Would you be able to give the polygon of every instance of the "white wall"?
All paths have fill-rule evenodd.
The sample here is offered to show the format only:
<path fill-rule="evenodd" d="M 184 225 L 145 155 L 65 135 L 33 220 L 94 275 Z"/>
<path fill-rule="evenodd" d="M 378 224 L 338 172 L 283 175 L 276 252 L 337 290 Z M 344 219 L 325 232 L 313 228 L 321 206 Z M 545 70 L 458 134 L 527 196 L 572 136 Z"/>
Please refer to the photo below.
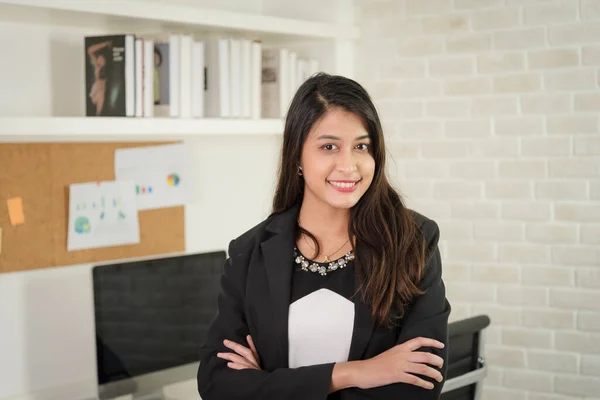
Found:
<path fill-rule="evenodd" d="M 600 2 L 593 0 L 544 1 L 540 0 L 393 0 L 364 2 L 357 13 L 363 37 L 357 50 L 357 75 L 371 93 L 380 109 L 397 169 L 394 181 L 405 194 L 410 206 L 439 221 L 447 292 L 453 307 L 452 319 L 483 313 L 491 316 L 492 326 L 488 335 L 488 362 L 491 367 L 483 400 L 567 400 L 600 398 L 600 72 Z"/>

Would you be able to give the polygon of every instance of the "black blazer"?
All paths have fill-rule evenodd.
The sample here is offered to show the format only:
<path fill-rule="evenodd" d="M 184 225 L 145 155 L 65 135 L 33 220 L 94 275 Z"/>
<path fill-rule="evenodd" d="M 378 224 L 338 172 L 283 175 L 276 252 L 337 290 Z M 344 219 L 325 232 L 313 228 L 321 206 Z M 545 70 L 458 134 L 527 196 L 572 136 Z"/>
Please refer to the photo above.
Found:
<path fill-rule="evenodd" d="M 288 368 L 288 309 L 290 302 L 294 232 L 299 208 L 295 207 L 286 212 L 269 218 L 231 242 L 221 281 L 221 291 L 218 298 L 218 313 L 209 330 L 206 344 L 202 346 L 198 377 L 198 390 L 203 400 L 302 400 L 339 399 L 343 400 L 384 399 L 434 400 L 439 398 L 442 384 L 429 379 L 436 386 L 431 391 L 416 386 L 400 383 L 370 389 L 348 388 L 328 396 L 334 363 L 302 367 L 294 369 Z M 414 214 L 427 242 L 428 261 L 420 287 L 427 292 L 415 300 L 397 328 L 390 330 L 374 326 L 370 308 L 355 295 L 355 321 L 348 361 L 369 359 L 394 346 L 413 338 L 421 336 L 435 339 L 447 344 L 447 328 L 450 306 L 445 296 L 445 289 L 441 276 L 441 261 L 438 247 L 439 231 L 437 223 L 411 210 Z M 234 370 L 227 367 L 227 361 L 216 357 L 216 352 L 232 352 L 222 344 L 225 338 L 247 346 L 245 338 L 249 333 L 252 337 L 258 350 L 262 370 Z M 444 350 L 420 349 L 431 351 L 447 360 L 447 345 Z M 441 372 L 446 378 L 446 362 Z"/>

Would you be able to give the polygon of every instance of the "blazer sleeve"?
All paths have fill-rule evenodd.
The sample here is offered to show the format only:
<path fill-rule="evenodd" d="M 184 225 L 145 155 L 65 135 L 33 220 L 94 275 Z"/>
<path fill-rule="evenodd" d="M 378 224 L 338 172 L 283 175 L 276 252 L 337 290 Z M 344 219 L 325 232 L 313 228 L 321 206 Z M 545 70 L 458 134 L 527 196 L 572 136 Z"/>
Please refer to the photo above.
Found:
<path fill-rule="evenodd" d="M 416 299 L 405 317 L 396 344 L 401 344 L 413 338 L 420 337 L 433 338 L 445 344 L 444 349 L 422 348 L 416 351 L 428 351 L 441 357 L 444 361 L 444 365 L 440 371 L 444 378 L 441 383 L 426 377 L 421 377 L 434 384 L 434 389 L 425 389 L 410 384 L 398 383 L 370 389 L 349 388 L 344 390 L 343 400 L 376 399 L 403 399 L 438 400 L 447 374 L 448 348 L 448 319 L 451 309 L 450 305 L 446 298 L 445 287 L 442 278 L 441 258 L 438 246 L 439 234 L 439 229 L 434 220 L 427 220 L 420 226 L 427 243 L 427 260 L 424 275 L 419 286 L 425 293 Z"/>
<path fill-rule="evenodd" d="M 219 352 L 232 352 L 222 344 L 225 338 L 247 346 L 245 338 L 249 333 L 244 311 L 244 300 L 242 288 L 245 283 L 245 273 L 242 266 L 234 265 L 231 258 L 233 241 L 229 245 L 229 257 L 226 261 L 221 279 L 221 288 L 218 298 L 218 314 L 209 328 L 206 344 L 201 347 L 200 356 L 200 363 L 197 376 L 199 394 L 203 400 L 253 400 L 257 399 L 272 400 L 288 399 L 293 400 L 326 400 L 330 388 L 333 363 L 310 366 L 292 369 L 288 368 L 281 368 L 270 371 L 248 369 L 242 370 L 234 370 L 229 368 L 226 361 L 215 356 Z"/>

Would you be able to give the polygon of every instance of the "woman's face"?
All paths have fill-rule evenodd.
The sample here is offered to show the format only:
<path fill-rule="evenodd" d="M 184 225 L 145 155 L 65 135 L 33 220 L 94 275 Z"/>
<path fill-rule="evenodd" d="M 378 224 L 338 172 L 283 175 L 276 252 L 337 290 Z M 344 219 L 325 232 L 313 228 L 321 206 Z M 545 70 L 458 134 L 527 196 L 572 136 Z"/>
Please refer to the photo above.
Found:
<path fill-rule="evenodd" d="M 327 111 L 325 115 L 313 125 L 303 146 L 301 158 L 301 163 L 305 185 L 305 199 L 309 198 L 338 209 L 348 209 L 354 206 L 368 189 L 373 179 L 375 166 L 375 161 L 371 153 L 371 142 L 367 131 L 359 116 L 338 107 L 334 107 Z"/>
<path fill-rule="evenodd" d="M 95 77 L 98 78 L 99 78 L 100 74 L 100 70 L 105 66 L 106 62 L 106 60 L 104 56 L 103 55 L 99 55 L 96 59 L 94 66 Z"/>

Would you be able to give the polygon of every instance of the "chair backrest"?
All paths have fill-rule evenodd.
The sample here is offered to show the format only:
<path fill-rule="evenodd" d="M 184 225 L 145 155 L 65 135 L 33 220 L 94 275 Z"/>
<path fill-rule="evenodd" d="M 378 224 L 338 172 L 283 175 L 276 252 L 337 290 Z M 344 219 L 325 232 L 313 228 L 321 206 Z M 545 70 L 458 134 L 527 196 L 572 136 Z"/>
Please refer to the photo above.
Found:
<path fill-rule="evenodd" d="M 448 367 L 447 378 L 442 391 L 441 400 L 477 400 L 481 399 L 482 382 L 488 372 L 485 364 L 484 353 L 483 330 L 490 325 L 490 318 L 484 314 L 449 323 Z"/>

